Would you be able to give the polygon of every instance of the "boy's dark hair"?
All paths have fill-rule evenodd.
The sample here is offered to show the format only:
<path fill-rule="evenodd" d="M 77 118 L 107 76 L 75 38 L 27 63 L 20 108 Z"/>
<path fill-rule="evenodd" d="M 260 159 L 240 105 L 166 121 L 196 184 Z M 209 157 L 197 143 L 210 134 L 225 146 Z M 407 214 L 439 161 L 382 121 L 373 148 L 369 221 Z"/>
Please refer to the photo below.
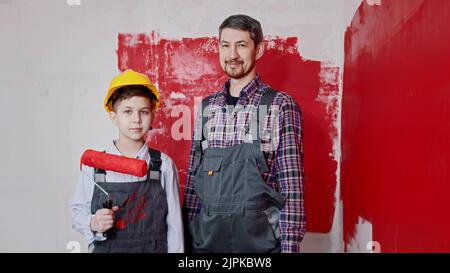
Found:
<path fill-rule="evenodd" d="M 151 106 L 153 112 L 154 108 L 154 104 L 153 102 L 157 100 L 156 96 L 145 86 L 139 85 L 128 85 L 130 86 L 125 86 L 118 89 L 117 89 L 111 97 L 111 99 L 113 107 L 113 111 L 116 112 L 118 107 L 119 102 L 130 98 L 135 96 L 139 96 L 148 98 L 151 103 L 152 107 Z"/>
<path fill-rule="evenodd" d="M 219 39 L 220 39 L 223 28 L 229 28 L 241 30 L 249 32 L 251 39 L 255 42 L 255 47 L 259 45 L 263 40 L 263 33 L 262 28 L 260 22 L 253 18 L 247 15 L 238 14 L 230 16 L 223 21 L 219 28 Z"/>

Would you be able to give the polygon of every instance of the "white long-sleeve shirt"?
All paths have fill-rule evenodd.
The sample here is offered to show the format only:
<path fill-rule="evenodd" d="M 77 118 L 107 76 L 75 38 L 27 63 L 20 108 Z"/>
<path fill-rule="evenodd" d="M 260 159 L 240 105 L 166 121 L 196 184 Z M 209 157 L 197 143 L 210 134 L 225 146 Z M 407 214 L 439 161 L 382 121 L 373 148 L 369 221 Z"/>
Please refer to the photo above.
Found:
<path fill-rule="evenodd" d="M 168 208 L 168 213 L 166 218 L 167 228 L 167 244 L 169 253 L 184 253 L 184 248 L 183 227 L 179 195 L 179 182 L 178 173 L 175 165 L 172 160 L 168 155 L 161 153 L 161 184 L 166 193 Z M 94 169 L 83 165 L 81 174 L 70 204 L 72 215 L 72 227 L 84 236 L 91 247 L 94 240 L 106 240 L 100 233 L 94 234 L 90 228 L 90 223 L 93 216 L 91 212 L 91 203 L 94 191 L 95 184 L 90 179 L 94 178 Z M 106 170 L 105 182 L 135 182 L 145 180 L 147 177 L 138 177 Z M 146 160 L 148 165 L 150 160 L 150 156 L 148 152 L 148 147 L 145 143 L 136 155 L 136 159 Z M 107 147 L 106 153 L 116 155 L 122 155 L 115 145 L 115 140 L 111 145 Z"/>

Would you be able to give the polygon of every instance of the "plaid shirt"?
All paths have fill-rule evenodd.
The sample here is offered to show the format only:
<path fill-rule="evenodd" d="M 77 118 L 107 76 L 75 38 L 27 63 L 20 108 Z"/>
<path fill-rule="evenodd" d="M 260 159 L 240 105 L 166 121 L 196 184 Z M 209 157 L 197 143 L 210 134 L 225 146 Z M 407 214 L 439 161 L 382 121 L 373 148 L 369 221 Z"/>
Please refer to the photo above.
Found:
<path fill-rule="evenodd" d="M 302 116 L 299 107 L 292 97 L 282 92 L 278 92 L 269 108 L 265 119 L 262 124 L 261 148 L 265 157 L 269 172 L 262 173 L 263 178 L 271 187 L 285 196 L 286 200 L 284 207 L 281 209 L 279 225 L 282 252 L 300 252 L 300 243 L 303 239 L 306 227 L 306 217 L 304 205 L 303 187 L 304 179 L 303 156 Z M 205 125 L 207 131 L 208 147 L 214 147 L 225 148 L 252 141 L 248 139 L 249 123 L 250 116 L 256 113 L 257 105 L 262 95 L 258 90 L 267 86 L 257 77 L 243 88 L 236 107 L 227 106 L 227 92 L 229 88 L 229 80 L 225 83 L 222 89 L 211 97 L 209 102 L 208 121 Z M 185 185 L 185 200 L 183 210 L 186 218 L 192 220 L 200 211 L 201 206 L 200 201 L 193 187 L 193 177 L 198 166 L 194 166 L 195 146 L 192 141 L 187 179 Z M 194 139 L 201 139 L 201 108 L 196 115 Z"/>

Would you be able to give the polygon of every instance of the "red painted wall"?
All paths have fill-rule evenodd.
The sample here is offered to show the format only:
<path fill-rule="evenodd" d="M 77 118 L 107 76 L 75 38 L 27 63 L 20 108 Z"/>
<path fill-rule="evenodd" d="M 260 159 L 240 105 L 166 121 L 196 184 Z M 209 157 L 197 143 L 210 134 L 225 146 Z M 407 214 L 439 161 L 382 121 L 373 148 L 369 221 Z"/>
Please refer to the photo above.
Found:
<path fill-rule="evenodd" d="M 347 244 L 354 236 L 358 216 L 370 221 L 373 226 L 373 239 L 381 243 L 381 252 L 450 252 L 450 178 L 449 174 L 450 156 L 450 0 L 398 0 L 393 1 L 381 1 L 381 6 L 369 6 L 363 1 L 346 33 L 342 125 L 342 191 L 344 211 L 344 238 Z"/>
<path fill-rule="evenodd" d="M 118 34 L 118 66 L 121 71 L 131 68 L 146 74 L 158 84 L 162 99 L 162 106 L 158 112 L 149 141 L 149 145 L 158 148 L 173 158 L 180 172 L 180 180 L 184 185 L 192 133 L 189 126 L 193 124 L 194 104 L 199 102 L 195 97 L 201 98 L 218 90 L 227 78 L 220 67 L 217 46 L 217 38 L 184 38 L 180 40 L 169 40 L 158 37 L 154 32 L 150 36 L 143 34 Z M 257 63 L 258 72 L 264 80 L 274 88 L 292 95 L 300 105 L 304 116 L 304 141 L 306 206 L 308 221 L 307 230 L 318 232 L 328 232 L 332 225 L 335 201 L 334 197 L 336 186 L 336 163 L 333 159 L 333 139 L 337 134 L 335 125 L 339 84 L 339 70 L 332 66 L 324 65 L 317 61 L 304 60 L 297 50 L 297 38 L 266 38 L 266 53 Z M 174 139 L 172 132 L 173 128 L 184 133 L 185 138 L 180 140 Z M 183 127 L 179 126 L 182 122 L 178 121 L 181 116 L 185 121 Z"/>

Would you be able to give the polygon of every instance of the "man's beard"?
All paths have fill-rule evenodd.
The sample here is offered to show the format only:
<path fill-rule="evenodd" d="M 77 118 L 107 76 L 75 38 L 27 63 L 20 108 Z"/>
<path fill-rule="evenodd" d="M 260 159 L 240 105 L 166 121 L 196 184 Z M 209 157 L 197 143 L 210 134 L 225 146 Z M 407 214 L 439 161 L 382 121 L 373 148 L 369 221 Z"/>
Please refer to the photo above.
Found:
<path fill-rule="evenodd" d="M 233 69 L 228 67 L 228 62 L 226 62 L 224 72 L 231 78 L 236 79 L 240 79 L 248 75 L 252 70 L 254 66 L 254 64 L 247 70 L 246 71 L 242 65 L 244 63 L 241 63 L 238 67 Z"/>

